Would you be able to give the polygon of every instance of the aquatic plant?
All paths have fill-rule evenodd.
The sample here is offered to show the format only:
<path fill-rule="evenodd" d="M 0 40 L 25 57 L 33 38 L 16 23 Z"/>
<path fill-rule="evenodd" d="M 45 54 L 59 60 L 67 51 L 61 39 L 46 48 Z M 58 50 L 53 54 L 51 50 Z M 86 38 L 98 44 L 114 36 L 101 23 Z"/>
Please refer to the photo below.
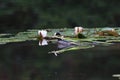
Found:
<path fill-rule="evenodd" d="M 105 31 L 105 29 L 103 28 L 84 28 L 84 30 L 81 34 L 85 36 L 85 38 L 81 38 L 75 37 L 74 33 L 74 29 L 69 28 L 61 32 L 60 31 L 60 36 L 54 36 L 55 31 L 56 32 L 58 32 L 61 30 L 59 29 L 49 29 L 49 31 L 43 30 L 33 29 L 22 32 L 18 32 L 17 34 L 0 34 L 0 44 L 3 45 L 9 43 L 16 42 L 20 42 L 27 41 L 36 40 L 38 41 L 40 46 L 42 46 L 44 42 L 45 42 L 45 46 L 46 45 L 51 41 L 54 43 L 57 43 L 57 39 L 59 39 L 63 40 L 68 41 L 69 44 L 70 42 L 70 46 L 65 47 L 62 49 L 55 51 L 51 51 L 48 53 L 57 53 L 55 54 L 63 53 L 63 52 L 75 50 L 80 49 L 86 49 L 95 47 L 97 45 L 107 46 L 111 46 L 112 43 L 116 42 L 120 42 L 120 38 L 119 33 L 120 35 L 120 29 L 116 27 L 117 28 L 112 28 L 113 30 L 111 31 L 116 31 L 118 35 L 117 38 L 114 34 L 113 36 L 107 35 L 100 36 L 97 34 L 95 34 L 96 30 L 97 32 L 100 31 Z M 45 41 L 43 40 L 45 40 L 46 38 L 47 42 Z"/>
<path fill-rule="evenodd" d="M 115 29 L 111 28 L 104 28 L 100 31 L 96 32 L 99 36 L 114 36 L 118 37 L 119 35 L 119 34 Z"/>
<path fill-rule="evenodd" d="M 47 40 L 45 38 L 47 35 L 47 31 L 45 30 L 38 30 L 38 33 L 39 37 L 38 35 L 39 43 L 40 47 L 42 45 L 48 45 Z"/>

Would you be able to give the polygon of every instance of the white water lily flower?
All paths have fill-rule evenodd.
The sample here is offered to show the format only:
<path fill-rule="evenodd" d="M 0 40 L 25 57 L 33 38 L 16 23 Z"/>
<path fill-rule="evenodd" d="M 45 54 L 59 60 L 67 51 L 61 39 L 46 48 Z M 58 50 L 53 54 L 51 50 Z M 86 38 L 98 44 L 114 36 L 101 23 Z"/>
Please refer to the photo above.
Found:
<path fill-rule="evenodd" d="M 79 33 L 83 32 L 83 27 L 75 27 L 75 35 L 77 35 Z"/>
<path fill-rule="evenodd" d="M 47 31 L 45 30 L 39 30 L 38 33 L 38 35 L 42 36 L 43 38 L 47 36 Z"/>
<path fill-rule="evenodd" d="M 48 40 L 44 39 L 47 35 L 47 31 L 45 30 L 40 30 L 38 31 L 39 39 L 39 46 L 48 45 L 47 41 Z"/>

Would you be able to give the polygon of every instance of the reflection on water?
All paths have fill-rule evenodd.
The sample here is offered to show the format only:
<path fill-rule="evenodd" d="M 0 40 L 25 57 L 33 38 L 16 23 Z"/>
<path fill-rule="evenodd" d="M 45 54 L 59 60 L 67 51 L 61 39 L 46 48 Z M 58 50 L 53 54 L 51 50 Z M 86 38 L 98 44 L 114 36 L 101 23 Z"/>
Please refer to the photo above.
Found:
<path fill-rule="evenodd" d="M 52 54 L 48 54 L 49 51 L 56 50 L 56 44 L 52 44 L 45 46 L 39 46 L 37 41 L 27 41 L 25 42 L 15 43 L 11 43 L 4 45 L 0 45 L 0 80 L 118 80 L 118 78 L 115 78 L 111 76 L 114 74 L 120 74 L 120 50 L 120 44 L 115 44 L 111 46 L 103 47 L 105 46 L 96 46 L 98 47 L 82 50 L 78 50 L 74 51 L 66 52 L 58 56 L 57 57 Z"/>
<path fill-rule="evenodd" d="M 75 44 L 73 44 L 69 41 L 63 40 L 58 40 L 57 43 L 57 48 L 60 49 L 67 48 L 68 47 L 75 46 Z"/>

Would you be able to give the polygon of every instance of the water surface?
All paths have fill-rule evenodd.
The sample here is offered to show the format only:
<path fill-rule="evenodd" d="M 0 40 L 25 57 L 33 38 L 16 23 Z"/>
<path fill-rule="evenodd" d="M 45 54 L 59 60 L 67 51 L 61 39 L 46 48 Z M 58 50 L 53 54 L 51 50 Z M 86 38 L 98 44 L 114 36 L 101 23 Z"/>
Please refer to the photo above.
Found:
<path fill-rule="evenodd" d="M 0 45 L 0 80 L 118 80 L 118 78 L 115 78 L 111 76 L 114 74 L 120 74 L 120 50 L 120 45 L 119 43 L 111 45 L 112 46 L 96 46 L 95 48 L 91 48 L 82 50 L 70 51 L 62 53 L 58 56 L 56 56 L 53 54 L 48 54 L 48 52 L 53 50 L 57 50 L 57 45 L 52 43 L 46 46 L 38 46 L 38 41 L 26 41 L 24 42 L 12 43 L 8 43 L 4 45 Z"/>

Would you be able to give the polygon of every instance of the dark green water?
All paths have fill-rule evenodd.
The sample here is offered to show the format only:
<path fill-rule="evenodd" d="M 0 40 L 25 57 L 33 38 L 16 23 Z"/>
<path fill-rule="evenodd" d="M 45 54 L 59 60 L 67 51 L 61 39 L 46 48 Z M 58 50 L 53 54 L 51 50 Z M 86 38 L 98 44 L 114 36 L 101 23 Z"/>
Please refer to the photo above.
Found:
<path fill-rule="evenodd" d="M 27 41 L 25 42 L 13 43 L 9 43 L 5 45 L 0 45 L 0 80 L 118 80 L 118 78 L 113 78 L 112 75 L 115 74 L 120 74 L 120 45 L 119 43 L 111 45 L 112 46 L 98 46 L 94 48 L 82 50 L 71 51 L 63 53 L 58 56 L 57 57 L 52 54 L 48 54 L 49 51 L 56 50 L 57 48 L 56 44 L 51 44 L 47 46 L 42 46 L 44 47 L 38 46 L 38 41 Z"/>

